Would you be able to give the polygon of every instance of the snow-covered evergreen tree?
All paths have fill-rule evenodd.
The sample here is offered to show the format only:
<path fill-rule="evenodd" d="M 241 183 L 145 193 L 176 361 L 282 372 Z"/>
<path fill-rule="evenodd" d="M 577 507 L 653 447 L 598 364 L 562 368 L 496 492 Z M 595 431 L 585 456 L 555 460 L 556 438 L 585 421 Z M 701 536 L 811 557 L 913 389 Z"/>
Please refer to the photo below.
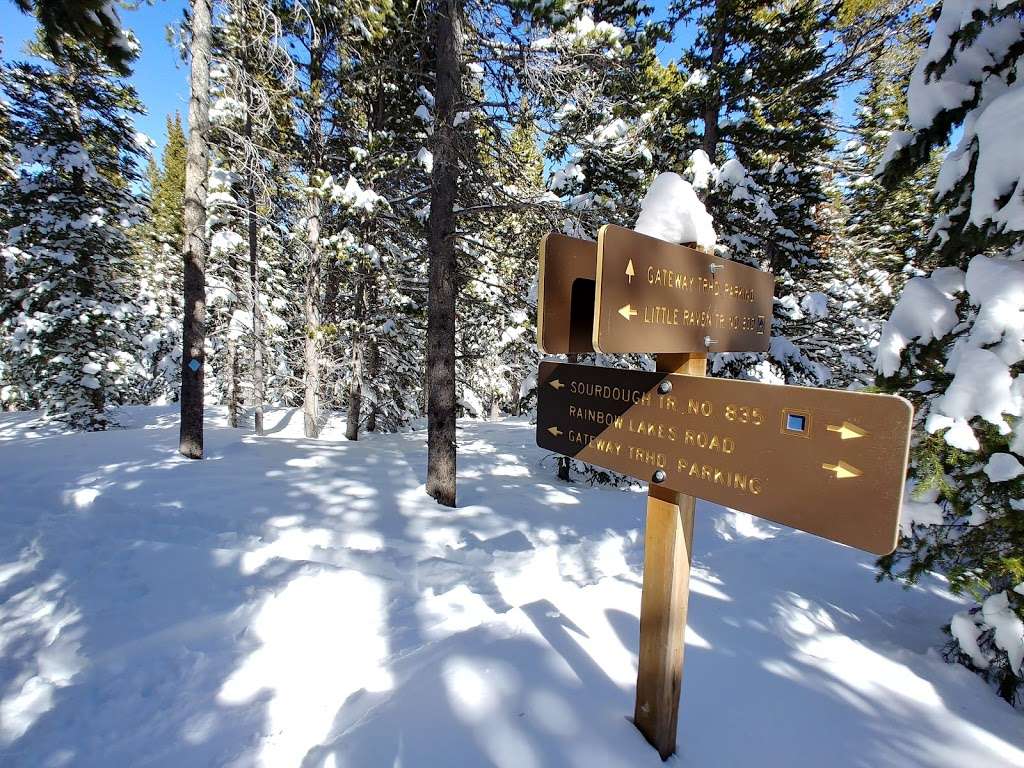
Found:
<path fill-rule="evenodd" d="M 871 65 L 868 86 L 858 99 L 854 139 L 847 141 L 843 151 L 844 173 L 848 180 L 846 238 L 850 248 L 857 250 L 869 260 L 872 267 L 883 271 L 888 277 L 888 289 L 882 292 L 883 307 L 887 313 L 906 280 L 930 266 L 920 259 L 933 215 L 932 192 L 938 167 L 937 158 L 933 158 L 890 187 L 883 186 L 873 174 L 893 134 L 907 129 L 906 92 L 912 70 L 919 56 L 925 30 L 923 18 L 915 17 L 905 32 L 906 37 L 890 47 Z"/>
<path fill-rule="evenodd" d="M 132 188 L 140 180 L 135 166 L 142 149 L 131 118 L 142 111 L 133 89 L 117 77 L 90 46 L 63 39 L 61 62 L 5 64 L 0 75 L 7 99 L 20 162 L 18 179 L 3 183 L 0 192 L 7 228 L 2 251 L 6 288 L 0 299 L 1 398 L 18 406 L 41 407 L 47 415 L 80 429 L 101 430 L 110 424 L 109 407 L 137 399 L 142 371 L 136 359 L 139 341 L 137 261 L 127 230 L 143 211 Z M 33 52 L 48 60 L 47 50 L 38 44 Z"/>
<path fill-rule="evenodd" d="M 536 79 L 544 108 L 541 126 L 549 137 L 543 149 L 554 166 L 547 186 L 564 201 L 566 210 L 560 229 L 572 236 L 596 238 L 599 227 L 609 223 L 630 227 L 638 214 L 643 193 L 657 172 L 652 153 L 654 144 L 678 133 L 679 127 L 667 94 L 678 87 L 676 69 L 662 65 L 656 57 L 656 44 L 662 39 L 663 29 L 649 20 L 652 10 L 648 3 L 629 0 L 625 2 L 597 3 L 574 15 L 572 6 L 554 7 L 548 20 L 553 32 L 534 40 Z"/>
<path fill-rule="evenodd" d="M 972 595 L 980 605 L 951 618 L 951 655 L 989 678 L 1006 700 L 1020 704 L 1024 677 L 1024 500 L 1024 400 L 1020 373 L 1024 364 L 1024 168 L 1019 144 L 1024 121 L 1024 88 L 1020 80 L 1024 34 L 1022 3 L 947 0 L 938 12 L 928 45 L 913 71 L 908 91 L 908 130 L 891 136 L 880 170 L 891 185 L 927 163 L 933 151 L 952 140 L 956 143 L 941 163 L 935 187 L 936 216 L 928 253 L 911 255 L 915 264 L 937 265 L 930 274 L 909 280 L 882 334 L 876 366 L 886 386 L 907 396 L 916 406 L 917 427 L 901 543 L 895 554 L 880 561 L 884 573 L 912 582 L 928 569 L 944 572 L 954 592 Z"/>
<path fill-rule="evenodd" d="M 425 79 L 426 30 L 417 22 L 416 7 L 398 3 L 380 14 L 368 14 L 358 38 L 347 47 L 345 83 L 334 106 L 338 119 L 330 142 L 329 217 L 326 221 L 332 235 L 329 241 L 324 316 L 329 332 L 325 348 L 333 364 L 327 391 L 331 404 L 347 410 L 347 436 L 356 440 L 361 430 L 396 430 L 408 425 L 412 417 L 422 413 L 419 402 L 423 386 L 426 301 L 426 264 L 417 256 L 424 250 L 423 191 L 428 188 L 432 159 L 429 149 L 431 92 Z"/>
<path fill-rule="evenodd" d="M 142 364 L 148 375 L 145 398 L 146 402 L 169 402 L 177 400 L 180 391 L 182 312 L 182 250 L 184 239 L 184 185 L 186 148 L 180 115 L 166 118 L 167 138 L 159 167 L 151 158 L 147 173 L 150 191 L 150 208 L 147 226 L 143 230 L 147 235 L 142 246 L 142 273 L 140 281 L 140 301 L 148 324 L 143 339 Z"/>

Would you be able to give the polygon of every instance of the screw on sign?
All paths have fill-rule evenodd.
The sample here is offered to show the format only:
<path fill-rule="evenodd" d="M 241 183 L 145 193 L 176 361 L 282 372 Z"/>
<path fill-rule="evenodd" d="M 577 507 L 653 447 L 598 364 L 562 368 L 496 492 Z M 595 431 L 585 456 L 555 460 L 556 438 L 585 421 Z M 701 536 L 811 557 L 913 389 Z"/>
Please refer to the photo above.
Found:
<path fill-rule="evenodd" d="M 656 373 L 543 361 L 538 372 L 537 443 L 540 447 L 650 482 L 647 511 L 635 725 L 666 760 L 675 750 L 695 504 L 698 497 L 877 554 L 888 554 L 896 545 L 913 410 L 907 401 L 894 396 L 706 378 L 706 349 L 754 351 L 767 349 L 772 285 L 771 275 L 623 229 L 605 226 L 596 245 L 551 234 L 542 241 L 538 341 L 545 353 L 583 352 L 588 331 L 595 350 L 656 354 Z"/>

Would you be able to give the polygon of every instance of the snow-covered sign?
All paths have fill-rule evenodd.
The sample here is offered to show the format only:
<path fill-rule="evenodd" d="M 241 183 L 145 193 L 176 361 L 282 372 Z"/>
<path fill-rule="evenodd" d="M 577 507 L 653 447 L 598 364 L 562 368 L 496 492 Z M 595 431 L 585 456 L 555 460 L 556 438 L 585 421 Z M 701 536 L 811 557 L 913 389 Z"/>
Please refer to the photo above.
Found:
<path fill-rule="evenodd" d="M 680 245 L 610 225 L 601 228 L 598 242 L 576 239 L 552 232 L 542 239 L 539 255 L 538 306 L 538 343 L 545 354 L 579 354 L 597 351 L 612 353 L 675 353 L 717 351 L 763 351 L 769 348 L 773 285 L 772 274 Z"/>
<path fill-rule="evenodd" d="M 598 239 L 593 339 L 595 351 L 614 353 L 757 352 L 769 349 L 774 283 L 772 274 L 691 248 L 608 224 L 600 230 Z"/>

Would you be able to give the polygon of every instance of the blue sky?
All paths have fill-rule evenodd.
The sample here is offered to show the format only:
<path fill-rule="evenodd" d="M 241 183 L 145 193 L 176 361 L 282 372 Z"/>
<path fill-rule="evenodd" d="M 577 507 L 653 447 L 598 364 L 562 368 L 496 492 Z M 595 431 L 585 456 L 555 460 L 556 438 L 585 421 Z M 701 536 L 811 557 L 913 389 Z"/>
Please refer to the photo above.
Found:
<path fill-rule="evenodd" d="M 156 0 L 152 4 L 142 3 L 137 10 L 121 11 L 123 23 L 134 31 L 142 46 L 141 57 L 135 62 L 131 79 L 149 113 L 138 121 L 138 128 L 156 141 L 159 154 L 166 139 L 165 118 L 177 110 L 186 119 L 188 94 L 188 70 L 166 40 L 165 27 L 180 20 L 188 0 Z M 25 43 L 34 37 L 36 22 L 33 18 L 19 12 L 10 0 L 0 0 L 0 35 L 3 39 L 3 54 L 5 59 L 19 59 Z M 659 54 L 663 61 L 676 58 L 693 39 L 694 29 L 678 29 L 675 40 L 661 48 Z M 848 88 L 839 95 L 837 108 L 842 120 L 850 120 L 856 89 Z M 667 0 L 654 0 L 654 18 L 664 17 Z"/>

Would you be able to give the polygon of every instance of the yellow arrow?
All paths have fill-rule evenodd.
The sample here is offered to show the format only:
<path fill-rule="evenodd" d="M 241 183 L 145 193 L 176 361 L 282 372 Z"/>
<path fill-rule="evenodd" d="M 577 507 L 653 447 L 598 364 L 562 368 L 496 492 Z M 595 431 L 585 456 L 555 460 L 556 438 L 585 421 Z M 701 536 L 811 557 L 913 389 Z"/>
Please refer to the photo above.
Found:
<path fill-rule="evenodd" d="M 863 474 L 861 470 L 843 461 L 838 461 L 837 464 L 822 463 L 822 468 L 831 472 L 834 472 L 837 479 L 846 479 L 860 476 Z"/>
<path fill-rule="evenodd" d="M 549 383 L 552 388 L 556 389 L 556 391 L 566 386 L 557 379 L 549 381 Z"/>
<path fill-rule="evenodd" d="M 634 266 L 632 260 L 630 259 L 627 264 L 625 271 L 625 273 L 628 277 L 628 282 L 631 283 L 632 278 L 635 274 Z"/>
<path fill-rule="evenodd" d="M 869 433 L 862 428 L 848 421 L 844 421 L 841 426 L 827 425 L 827 430 L 838 433 L 843 440 L 852 439 L 867 436 Z"/>
<path fill-rule="evenodd" d="M 629 320 L 634 316 L 638 315 L 638 311 L 633 309 L 629 303 L 619 309 L 618 313 L 626 319 Z"/>
<path fill-rule="evenodd" d="M 565 434 L 559 430 L 557 426 L 555 426 L 548 428 L 548 432 L 552 435 L 556 437 L 561 436 L 559 435 Z"/>

